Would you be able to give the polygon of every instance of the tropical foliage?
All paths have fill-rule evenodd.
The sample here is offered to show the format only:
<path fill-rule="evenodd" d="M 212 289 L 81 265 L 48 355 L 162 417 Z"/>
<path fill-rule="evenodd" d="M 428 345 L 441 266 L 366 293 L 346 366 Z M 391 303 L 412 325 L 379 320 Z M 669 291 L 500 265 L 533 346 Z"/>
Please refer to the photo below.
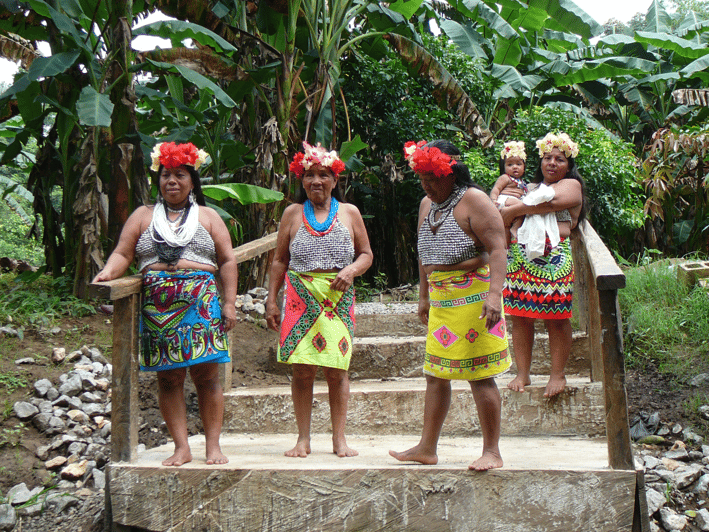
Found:
<path fill-rule="evenodd" d="M 78 296 L 115 240 L 131 209 L 149 200 L 151 189 L 144 160 L 157 140 L 193 141 L 212 155 L 204 175 L 213 186 L 208 193 L 231 229 L 235 243 L 273 231 L 285 202 L 267 203 L 266 189 L 290 198 L 298 184 L 286 174 L 289 157 L 304 139 L 339 149 L 348 163 L 347 190 L 370 216 L 388 216 L 381 224 L 397 232 L 395 236 L 373 235 L 376 254 L 391 283 L 415 279 L 411 227 L 418 195 L 415 180 L 403 178 L 400 145 L 410 138 L 452 137 L 467 153 L 476 176 L 494 159 L 492 145 L 514 134 L 530 143 L 548 126 L 563 126 L 589 149 L 588 159 L 578 159 L 588 183 L 592 219 L 606 239 L 627 248 L 632 230 L 641 220 L 632 177 L 636 167 L 632 153 L 640 156 L 654 133 L 671 122 L 688 127 L 705 122 L 709 109 L 674 103 L 672 90 L 700 88 L 707 80 L 709 21 L 691 9 L 670 14 L 655 0 L 633 35 L 609 34 L 570 0 L 504 0 L 397 1 L 386 3 L 363 0 L 25 0 L 0 0 L 0 53 L 22 63 L 23 71 L 0 97 L 0 123 L 14 120 L 0 162 L 11 163 L 36 138 L 37 150 L 26 185 L 41 220 L 47 266 L 53 273 L 72 272 Z M 168 38 L 172 47 L 137 53 L 130 45 L 137 35 Z M 136 26 L 153 9 L 174 18 Z M 689 246 L 707 236 L 700 230 L 682 243 Z M 44 58 L 37 51 L 38 43 L 47 41 L 51 54 Z M 256 264 L 251 278 L 263 280 L 264 264 Z M 442 33 L 440 38 L 431 37 L 433 23 Z M 681 219 L 698 220 L 694 214 L 685 213 Z M 60 202 L 51 202 L 59 190 Z"/>

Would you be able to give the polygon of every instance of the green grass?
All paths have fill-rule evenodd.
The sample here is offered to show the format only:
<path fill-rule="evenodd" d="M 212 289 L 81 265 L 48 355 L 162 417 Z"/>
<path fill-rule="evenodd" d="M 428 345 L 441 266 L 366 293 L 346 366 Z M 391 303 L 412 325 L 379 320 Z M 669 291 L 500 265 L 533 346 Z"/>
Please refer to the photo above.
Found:
<path fill-rule="evenodd" d="M 24 260 L 35 266 L 40 266 L 44 264 L 45 260 L 43 248 L 41 242 L 33 238 L 26 238 L 29 232 L 31 227 L 14 211 L 10 208 L 8 204 L 0 200 L 0 257 L 7 257 L 18 260 Z"/>
<path fill-rule="evenodd" d="M 641 368 L 651 365 L 657 367 L 660 372 L 674 376 L 678 382 L 685 382 L 694 375 L 708 370 L 709 362 L 706 355 L 709 348 L 709 294 L 700 288 L 689 289 L 677 281 L 676 268 L 670 261 L 664 260 L 625 270 L 627 287 L 619 291 L 619 301 L 624 324 L 624 339 L 626 358 L 629 367 Z"/>
<path fill-rule="evenodd" d="M 6 324 L 11 323 L 13 327 L 23 329 L 31 328 L 48 327 L 54 324 L 59 319 L 66 316 L 79 317 L 95 314 L 94 306 L 71 295 L 69 291 L 67 280 L 62 278 L 54 279 L 46 275 L 26 274 L 17 275 L 13 273 L 0 274 L 0 292 L 3 296 L 0 300 L 0 324 Z"/>

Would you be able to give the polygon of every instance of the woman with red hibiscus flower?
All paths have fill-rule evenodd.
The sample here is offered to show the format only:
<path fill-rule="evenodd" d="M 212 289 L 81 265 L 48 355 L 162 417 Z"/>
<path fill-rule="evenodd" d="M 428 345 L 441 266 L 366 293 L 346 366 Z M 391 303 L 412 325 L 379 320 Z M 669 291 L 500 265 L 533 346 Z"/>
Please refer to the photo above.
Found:
<path fill-rule="evenodd" d="M 390 451 L 390 455 L 401 461 L 414 461 L 429 465 L 438 463 L 437 446 L 443 423 L 450 407 L 452 379 L 469 381 L 478 412 L 483 439 L 483 454 L 468 467 L 472 470 L 485 470 L 501 467 L 503 463 L 499 449 L 501 414 L 501 399 L 494 377 L 506 372 L 510 366 L 502 303 L 502 293 L 506 268 L 506 236 L 502 217 L 485 192 L 475 186 L 457 148 L 448 141 L 439 140 L 431 142 L 407 142 L 404 151 L 410 166 L 419 177 L 426 196 L 420 203 L 418 227 L 418 244 L 420 283 L 419 296 L 419 318 L 429 327 L 423 371 L 427 380 L 422 437 L 417 445 L 403 452 Z"/>
<path fill-rule="evenodd" d="M 340 457 L 356 456 L 358 452 L 348 447 L 344 433 L 349 395 L 348 371 L 351 355 L 354 330 L 354 278 L 364 273 L 371 265 L 373 256 L 361 214 L 355 206 L 344 202 L 338 187 L 338 176 L 346 167 L 334 150 L 329 152 L 319 145 L 315 147 L 304 142 L 304 151 L 295 155 L 290 167 L 302 184 L 299 201 L 284 210 L 278 233 L 277 246 L 270 271 L 269 294 L 266 307 L 268 327 L 280 333 L 277 361 L 293 365 L 292 395 L 299 435 L 295 447 L 285 452 L 285 456 L 305 458 L 311 452 L 310 429 L 314 381 L 318 367 L 322 367 L 328 384 L 333 435 L 333 452 Z M 283 318 L 278 305 L 277 295 L 285 280 L 286 288 Z"/>
<path fill-rule="evenodd" d="M 229 361 L 226 333 L 236 324 L 235 304 L 237 280 L 237 268 L 228 230 L 217 212 L 205 206 L 198 169 L 208 155 L 190 143 L 180 145 L 170 142 L 157 144 L 152 153 L 152 171 L 157 172 L 159 194 L 155 206 L 140 206 L 127 220 L 116 248 L 93 282 L 108 281 L 122 276 L 135 257 L 138 269 L 143 273 L 143 306 L 141 316 L 141 350 L 139 358 L 141 370 L 156 371 L 159 391 L 159 406 L 175 445 L 175 453 L 161 463 L 166 466 L 180 466 L 192 460 L 188 437 L 184 385 L 188 368 L 197 391 L 200 413 L 205 432 L 207 464 L 223 464 L 229 461 L 220 448 L 219 440 L 223 421 L 224 402 L 217 364 Z M 215 276 L 218 272 L 221 279 L 223 301 L 221 306 Z"/>

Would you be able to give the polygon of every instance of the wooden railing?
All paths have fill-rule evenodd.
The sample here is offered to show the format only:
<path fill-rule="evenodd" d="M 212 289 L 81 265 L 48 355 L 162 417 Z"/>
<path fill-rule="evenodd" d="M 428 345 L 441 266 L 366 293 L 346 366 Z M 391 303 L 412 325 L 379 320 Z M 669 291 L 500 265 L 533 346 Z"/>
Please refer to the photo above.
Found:
<path fill-rule="evenodd" d="M 572 233 L 572 247 L 574 258 L 576 280 L 574 286 L 580 324 L 586 330 L 590 344 L 592 381 L 602 382 L 604 391 L 609 464 L 612 469 L 634 470 L 628 419 L 627 399 L 626 395 L 622 327 L 618 301 L 618 290 L 625 287 L 625 277 L 610 253 L 588 221 L 582 221 Z"/>
<path fill-rule="evenodd" d="M 113 364 L 111 462 L 130 462 L 136 458 L 138 442 L 138 387 L 139 320 L 141 301 L 142 276 L 134 275 L 106 282 L 92 284 L 93 296 L 114 301 L 112 360 Z M 234 249 L 237 265 L 275 249 L 277 233 L 273 233 Z M 225 391 L 231 388 L 231 363 L 220 364 L 220 374 Z"/>
<path fill-rule="evenodd" d="M 618 290 L 625 286 L 625 277 L 610 253 L 589 223 L 584 221 L 572 233 L 572 243 L 576 273 L 575 294 L 581 327 L 585 329 L 589 337 L 592 369 L 591 380 L 602 383 L 604 389 L 609 462 L 612 469 L 634 470 L 629 431 L 621 322 L 618 304 Z M 97 296 L 114 300 L 113 367 L 112 462 L 133 461 L 138 443 L 138 319 L 140 310 L 141 276 L 132 276 L 94 285 Z M 275 248 L 277 238 L 275 233 L 234 249 L 238 264 L 247 261 Z M 231 388 L 231 367 L 227 366 L 223 372 L 224 389 Z"/>

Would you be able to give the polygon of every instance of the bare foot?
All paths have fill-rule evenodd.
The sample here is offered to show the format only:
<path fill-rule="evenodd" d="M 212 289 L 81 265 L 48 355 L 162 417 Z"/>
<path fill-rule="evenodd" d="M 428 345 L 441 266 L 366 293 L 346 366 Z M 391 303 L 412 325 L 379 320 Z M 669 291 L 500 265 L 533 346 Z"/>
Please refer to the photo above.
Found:
<path fill-rule="evenodd" d="M 525 392 L 525 386 L 532 384 L 530 377 L 524 378 L 518 375 L 506 386 L 510 389 L 516 392 Z"/>
<path fill-rule="evenodd" d="M 564 376 L 560 377 L 562 378 L 550 377 L 545 390 L 544 397 L 552 397 L 564 391 L 566 384 L 566 380 Z"/>
<path fill-rule="evenodd" d="M 189 449 L 181 450 L 176 449 L 174 454 L 170 457 L 162 462 L 162 465 L 167 466 L 171 466 L 178 467 L 184 464 L 192 461 L 192 457 L 191 453 Z"/>
<path fill-rule="evenodd" d="M 217 446 L 217 448 L 213 450 L 208 450 L 206 454 L 206 465 L 219 465 L 228 463 L 229 459 L 222 453 L 220 447 Z"/>
<path fill-rule="evenodd" d="M 359 455 L 358 451 L 350 448 L 346 443 L 345 439 L 343 437 L 342 441 L 336 442 L 333 438 L 333 452 L 339 457 L 353 457 Z"/>
<path fill-rule="evenodd" d="M 288 457 L 296 457 L 305 458 L 311 453 L 310 440 L 308 439 L 306 440 L 299 440 L 294 448 L 290 450 L 285 452 L 284 455 Z"/>
<path fill-rule="evenodd" d="M 503 461 L 499 453 L 493 452 L 484 452 L 480 458 L 476 460 L 470 465 L 468 467 L 469 470 L 480 471 L 486 471 L 495 468 L 499 468 L 503 466 Z"/>
<path fill-rule="evenodd" d="M 414 461 L 426 465 L 436 465 L 439 459 L 435 453 L 431 454 L 420 450 L 418 445 L 408 450 L 403 452 L 388 451 L 390 455 L 400 461 Z"/>

